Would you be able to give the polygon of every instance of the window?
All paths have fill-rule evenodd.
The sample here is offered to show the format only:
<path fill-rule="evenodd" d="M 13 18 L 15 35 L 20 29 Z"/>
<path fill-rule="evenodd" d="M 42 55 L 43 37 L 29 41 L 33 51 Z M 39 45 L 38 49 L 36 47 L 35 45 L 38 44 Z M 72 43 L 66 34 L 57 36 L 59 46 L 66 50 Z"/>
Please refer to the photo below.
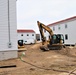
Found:
<path fill-rule="evenodd" d="M 55 31 L 55 27 L 53 27 L 53 31 Z"/>
<path fill-rule="evenodd" d="M 65 24 L 65 28 L 67 28 L 67 24 Z"/>
<path fill-rule="evenodd" d="M 23 34 L 20 35 L 23 36 Z"/>
<path fill-rule="evenodd" d="M 34 36 L 34 34 L 31 35 Z"/>
<path fill-rule="evenodd" d="M 53 39 L 56 40 L 56 35 L 55 36 L 54 34 Z"/>
<path fill-rule="evenodd" d="M 46 32 L 46 30 L 44 28 L 44 32 Z"/>
<path fill-rule="evenodd" d="M 68 34 L 65 34 L 65 40 L 68 40 Z"/>
<path fill-rule="evenodd" d="M 26 35 L 29 36 L 29 34 Z"/>
<path fill-rule="evenodd" d="M 58 29 L 60 30 L 61 29 L 59 24 Z"/>

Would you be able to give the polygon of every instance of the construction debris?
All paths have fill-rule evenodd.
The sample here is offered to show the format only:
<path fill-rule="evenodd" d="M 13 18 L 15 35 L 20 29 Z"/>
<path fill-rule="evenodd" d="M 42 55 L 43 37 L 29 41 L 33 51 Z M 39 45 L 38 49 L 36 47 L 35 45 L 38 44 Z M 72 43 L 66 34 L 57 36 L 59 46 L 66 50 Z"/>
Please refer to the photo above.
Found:
<path fill-rule="evenodd" d="M 17 66 L 15 65 L 8 65 L 4 66 L 0 66 L 0 68 L 12 68 Z"/>

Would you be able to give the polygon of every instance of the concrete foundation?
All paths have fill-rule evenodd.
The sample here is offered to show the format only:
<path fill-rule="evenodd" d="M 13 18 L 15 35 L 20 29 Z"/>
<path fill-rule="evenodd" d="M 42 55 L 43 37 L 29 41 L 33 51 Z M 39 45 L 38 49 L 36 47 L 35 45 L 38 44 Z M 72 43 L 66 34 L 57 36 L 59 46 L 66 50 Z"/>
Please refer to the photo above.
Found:
<path fill-rule="evenodd" d="M 18 56 L 18 51 L 17 50 L 13 50 L 11 51 L 0 51 L 0 60 L 5 60 L 15 58 L 19 57 Z"/>

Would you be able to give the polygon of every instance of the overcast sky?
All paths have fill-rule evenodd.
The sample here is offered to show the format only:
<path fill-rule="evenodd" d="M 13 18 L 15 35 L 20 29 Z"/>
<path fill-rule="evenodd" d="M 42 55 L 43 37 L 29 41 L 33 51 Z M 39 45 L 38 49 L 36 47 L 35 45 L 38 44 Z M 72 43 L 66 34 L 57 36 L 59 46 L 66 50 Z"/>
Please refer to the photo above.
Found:
<path fill-rule="evenodd" d="M 76 16 L 76 0 L 17 0 L 17 28 L 20 29 L 32 29 L 37 33 L 39 33 L 39 30 L 37 25 L 37 21 L 39 21 L 45 24 L 46 25 L 50 24 L 54 22 L 55 22 L 68 18 L 75 16 Z"/>

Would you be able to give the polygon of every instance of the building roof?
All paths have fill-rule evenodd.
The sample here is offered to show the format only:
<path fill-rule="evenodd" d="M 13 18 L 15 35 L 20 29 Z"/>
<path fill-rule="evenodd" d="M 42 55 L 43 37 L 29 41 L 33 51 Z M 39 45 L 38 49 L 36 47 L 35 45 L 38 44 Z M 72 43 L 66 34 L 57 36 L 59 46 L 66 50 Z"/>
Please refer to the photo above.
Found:
<path fill-rule="evenodd" d="M 46 26 L 50 26 L 54 25 L 65 22 L 76 19 L 76 16 L 71 17 L 60 21 L 58 21 L 53 23 Z"/>
<path fill-rule="evenodd" d="M 35 33 L 35 31 L 34 30 L 30 30 L 18 29 L 17 32 L 20 33 Z"/>

